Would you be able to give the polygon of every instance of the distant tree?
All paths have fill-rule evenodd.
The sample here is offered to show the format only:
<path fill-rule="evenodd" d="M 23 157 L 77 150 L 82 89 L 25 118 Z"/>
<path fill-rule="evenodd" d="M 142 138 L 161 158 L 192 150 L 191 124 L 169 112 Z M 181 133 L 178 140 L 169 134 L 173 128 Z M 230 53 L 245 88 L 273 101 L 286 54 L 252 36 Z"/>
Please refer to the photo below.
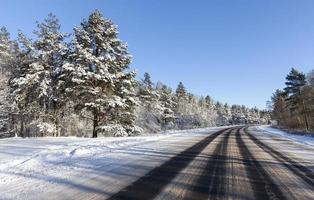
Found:
<path fill-rule="evenodd" d="M 161 115 L 162 127 L 164 128 L 168 128 L 173 126 L 175 121 L 174 108 L 176 107 L 176 103 L 174 100 L 173 94 L 170 88 L 163 84 L 159 84 L 159 87 L 157 87 L 157 90 L 159 98 L 158 102 L 159 102 L 160 107 L 161 111 Z"/>
<path fill-rule="evenodd" d="M 207 110 L 208 109 L 213 109 L 214 107 L 214 102 L 212 98 L 211 97 L 207 95 L 205 98 L 205 102 Z"/>
<path fill-rule="evenodd" d="M 10 73 L 13 69 L 15 62 L 13 61 L 15 61 L 18 50 L 17 42 L 13 40 L 11 40 L 10 35 L 10 34 L 5 27 L 1 27 L 0 30 L 0 67 L 1 73 Z"/>
<path fill-rule="evenodd" d="M 276 91 L 271 98 L 273 105 L 272 117 L 277 120 L 278 124 L 282 126 L 286 126 L 287 124 L 287 117 L 288 117 L 286 113 L 287 113 L 287 107 L 285 99 L 286 99 L 286 93 L 280 90 L 276 90 Z"/>
<path fill-rule="evenodd" d="M 307 114 L 306 107 L 304 100 L 301 97 L 302 88 L 306 85 L 306 79 L 305 74 L 293 68 L 292 68 L 289 74 L 287 75 L 286 80 L 286 87 L 284 90 L 287 95 L 287 103 L 291 111 L 291 112 L 295 112 L 297 110 L 301 110 L 302 114 L 304 118 L 305 126 L 305 128 L 308 132 L 309 128 L 309 123 Z"/>
<path fill-rule="evenodd" d="M 307 78 L 309 85 L 314 86 L 314 70 L 312 70 L 308 73 Z"/>
<path fill-rule="evenodd" d="M 143 85 L 145 85 L 147 89 L 152 90 L 153 88 L 153 83 L 151 79 L 151 75 L 149 73 L 145 72 L 144 74 Z"/>
<path fill-rule="evenodd" d="M 139 98 L 143 105 L 145 110 L 145 112 L 152 112 L 155 106 L 156 106 L 157 96 L 156 92 L 153 87 L 153 82 L 151 81 L 151 77 L 149 73 L 145 73 L 144 75 L 144 79 L 140 82 L 139 91 L 139 95 L 138 93 Z"/>
<path fill-rule="evenodd" d="M 179 98 L 185 99 L 187 96 L 187 92 L 185 87 L 183 83 L 181 82 L 179 82 L 179 84 L 176 90 L 176 94 L 177 98 L 181 99 Z"/>
<path fill-rule="evenodd" d="M 182 115 L 188 115 L 187 110 L 187 105 L 189 100 L 188 93 L 183 83 L 181 82 L 180 82 L 177 87 L 175 94 L 176 100 L 176 104 L 175 115 L 179 116 Z"/>

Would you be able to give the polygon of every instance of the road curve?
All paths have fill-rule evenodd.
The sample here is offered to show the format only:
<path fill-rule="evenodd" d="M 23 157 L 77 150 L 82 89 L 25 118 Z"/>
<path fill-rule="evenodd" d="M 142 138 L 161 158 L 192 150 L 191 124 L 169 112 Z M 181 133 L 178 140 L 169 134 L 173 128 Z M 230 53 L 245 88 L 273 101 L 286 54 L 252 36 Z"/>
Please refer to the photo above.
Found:
<path fill-rule="evenodd" d="M 272 138 L 264 138 L 253 129 L 246 127 L 232 127 L 215 132 L 205 137 L 193 145 L 178 153 L 160 165 L 153 168 L 147 173 L 119 191 L 113 194 L 107 199 L 112 200 L 129 200 L 136 199 L 140 200 L 163 199 L 172 200 L 179 199 L 188 200 L 219 199 L 259 199 L 263 200 L 272 199 L 280 199 L 287 200 L 294 199 L 303 200 L 314 199 L 314 181 L 313 164 L 304 161 L 300 158 L 282 152 L 271 144 Z"/>

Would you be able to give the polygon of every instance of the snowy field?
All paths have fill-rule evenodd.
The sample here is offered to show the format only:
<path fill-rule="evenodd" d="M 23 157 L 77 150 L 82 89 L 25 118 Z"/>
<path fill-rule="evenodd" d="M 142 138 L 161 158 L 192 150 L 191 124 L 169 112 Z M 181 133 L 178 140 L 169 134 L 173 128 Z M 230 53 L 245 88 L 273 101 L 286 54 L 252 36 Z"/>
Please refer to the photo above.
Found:
<path fill-rule="evenodd" d="M 124 171 L 126 165 L 142 162 L 139 160 L 151 159 L 156 150 L 161 151 L 166 151 L 174 145 L 176 140 L 190 140 L 194 138 L 204 137 L 204 134 L 222 129 L 223 127 L 217 128 L 199 129 L 183 131 L 170 131 L 154 135 L 124 138 L 99 138 L 95 139 L 87 138 L 66 137 L 55 138 L 51 137 L 41 138 L 9 138 L 0 140 L 0 199 L 61 199 L 54 193 L 62 191 L 66 187 L 70 187 L 79 190 L 92 193 L 103 192 L 95 187 L 91 187 L 92 183 L 85 183 L 94 178 L 108 174 L 117 174 L 117 171 Z M 112 175 L 106 177 L 119 180 L 119 177 L 114 178 Z M 43 194 L 51 193 L 51 196 L 40 196 Z M 141 171 L 133 173 L 145 173 L 145 169 Z M 158 162 L 164 162 L 160 158 Z M 150 164 L 161 164 L 156 162 Z M 124 180 L 125 184 L 128 181 Z M 167 142 L 169 143 L 167 148 Z"/>

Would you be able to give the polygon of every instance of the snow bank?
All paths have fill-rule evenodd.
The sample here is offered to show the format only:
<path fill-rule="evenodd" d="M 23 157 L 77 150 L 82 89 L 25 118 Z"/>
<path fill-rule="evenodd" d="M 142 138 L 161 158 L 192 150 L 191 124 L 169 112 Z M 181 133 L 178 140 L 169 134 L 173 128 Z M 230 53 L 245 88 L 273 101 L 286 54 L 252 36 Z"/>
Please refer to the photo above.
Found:
<path fill-rule="evenodd" d="M 314 146 L 314 137 L 310 136 L 294 134 L 288 132 L 275 128 L 272 127 L 268 125 L 264 125 L 262 126 L 258 126 L 257 128 L 266 132 L 270 134 L 278 135 L 288 139 L 290 140 L 298 143 L 307 145 L 313 148 Z"/>

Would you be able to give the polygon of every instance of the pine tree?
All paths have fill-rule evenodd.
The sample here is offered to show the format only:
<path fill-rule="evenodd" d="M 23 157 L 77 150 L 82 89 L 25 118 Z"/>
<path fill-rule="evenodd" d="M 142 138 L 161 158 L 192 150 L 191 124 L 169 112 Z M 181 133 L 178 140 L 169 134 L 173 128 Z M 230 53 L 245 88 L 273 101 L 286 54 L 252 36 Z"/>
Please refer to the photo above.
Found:
<path fill-rule="evenodd" d="M 162 127 L 165 128 L 173 127 L 175 120 L 174 110 L 176 106 L 176 102 L 174 101 L 174 97 L 171 89 L 165 85 L 161 83 L 159 83 L 157 89 L 157 93 L 158 91 L 159 98 L 158 102 L 160 106 L 161 114 Z"/>
<path fill-rule="evenodd" d="M 284 126 L 287 125 L 287 119 L 286 110 L 287 108 L 285 99 L 287 97 L 285 92 L 277 89 L 273 95 L 272 94 L 271 100 L 273 105 L 272 118 L 277 120 L 278 125 Z"/>
<path fill-rule="evenodd" d="M 183 83 L 181 82 L 180 81 L 176 90 L 176 95 L 178 99 L 186 99 L 187 97 L 187 92 L 185 87 Z"/>
<path fill-rule="evenodd" d="M 151 75 L 149 73 L 145 72 L 144 75 L 143 84 L 147 89 L 152 90 L 153 90 L 153 84 L 151 79 Z"/>
<path fill-rule="evenodd" d="M 292 112 L 297 111 L 295 110 L 300 109 L 304 118 L 306 132 L 307 131 L 309 130 L 309 124 L 306 107 L 304 100 L 301 97 L 302 88 L 306 85 L 306 79 L 305 74 L 300 72 L 296 69 L 292 68 L 289 74 L 287 75 L 286 80 L 286 88 L 284 89 L 287 95 L 288 95 L 287 99 L 287 103 Z"/>
<path fill-rule="evenodd" d="M 137 97 L 136 99 L 135 90 L 136 83 L 135 78 L 135 72 L 120 72 L 117 76 L 114 89 L 115 89 L 115 95 L 120 99 L 116 99 L 121 102 L 116 105 L 114 113 L 113 111 L 111 120 L 117 125 L 123 127 L 122 131 L 115 133 L 115 136 L 126 136 L 139 134 L 143 130 L 139 127 L 135 126 L 135 109 L 139 104 Z"/>
<path fill-rule="evenodd" d="M 5 27 L 1 27 L 0 30 L 0 67 L 1 73 L 6 73 L 10 72 L 12 66 L 12 62 L 14 61 L 17 49 L 17 45 L 15 41 L 13 41 L 10 39 L 10 35 L 6 28 Z"/>
<path fill-rule="evenodd" d="M 30 105 L 33 102 L 34 98 L 31 94 L 33 92 L 31 87 L 29 87 L 29 82 L 36 78 L 29 75 L 30 67 L 33 61 L 34 61 L 33 56 L 33 42 L 24 35 L 23 33 L 19 32 L 18 35 L 18 39 L 20 46 L 19 50 L 16 57 L 16 64 L 11 71 L 10 79 L 9 83 L 11 92 L 13 97 L 14 97 L 17 109 L 15 115 L 15 119 L 18 123 L 17 124 L 19 127 L 15 133 L 22 137 L 25 137 L 25 128 L 26 124 L 29 124 L 32 119 L 32 113 L 36 113 L 40 112 L 36 110 Z"/>
<path fill-rule="evenodd" d="M 75 28 L 75 33 L 73 43 L 73 50 L 69 58 L 69 62 L 64 65 L 65 74 L 66 79 L 69 80 L 67 92 L 71 94 L 78 110 L 86 110 L 92 113 L 93 129 L 93 137 L 97 137 L 100 130 L 107 132 L 114 126 L 116 131 L 126 132 L 125 127 L 120 127 L 121 120 L 117 120 L 117 116 L 121 116 L 123 111 L 128 110 L 127 114 L 123 116 L 124 120 L 123 125 L 127 124 L 128 127 L 133 126 L 133 111 L 135 103 L 133 88 L 134 73 L 126 72 L 131 61 L 131 57 L 127 50 L 127 46 L 122 41 L 118 39 L 118 33 L 116 25 L 111 21 L 104 18 L 100 12 L 97 10 L 90 15 L 88 20 L 82 22 L 80 26 Z M 130 121 L 126 122 L 129 116 Z"/>
<path fill-rule="evenodd" d="M 10 92 L 9 83 L 9 79 L 15 65 L 18 48 L 16 42 L 10 39 L 10 35 L 6 28 L 2 27 L 0 30 L 0 137 L 7 137 L 12 135 L 12 131 L 14 122 L 13 118 L 13 114 L 15 106 L 12 96 Z"/>
<path fill-rule="evenodd" d="M 23 44 L 24 48 L 20 55 L 20 62 L 18 68 L 15 72 L 13 82 L 19 105 L 25 105 L 21 107 L 27 107 L 32 113 L 38 115 L 34 117 L 39 119 L 37 123 L 39 130 L 41 126 L 50 126 L 49 131 L 55 136 L 60 135 L 59 118 L 59 111 L 64 104 L 63 103 L 62 91 L 60 91 L 60 86 L 61 82 L 60 77 L 64 60 L 67 55 L 67 46 L 65 42 L 66 34 L 60 32 L 60 25 L 58 19 L 53 14 L 49 14 L 47 18 L 41 23 L 37 22 L 38 31 L 35 31 L 37 38 L 34 42 L 28 39 L 22 34 L 20 34 L 20 42 Z"/>
<path fill-rule="evenodd" d="M 187 91 L 183 83 L 181 82 L 180 82 L 177 87 L 175 95 L 176 95 L 176 106 L 175 113 L 177 116 L 181 116 L 189 114 L 187 112 L 187 106 L 189 99 Z"/>
<path fill-rule="evenodd" d="M 207 110 L 208 109 L 213 109 L 214 107 L 214 102 L 211 97 L 207 95 L 205 98 L 205 102 Z"/>
<path fill-rule="evenodd" d="M 216 123 L 218 125 L 223 125 L 227 124 L 228 120 L 227 116 L 225 116 L 225 108 L 223 104 L 224 103 L 222 103 L 218 101 L 216 102 L 214 107 L 216 112 L 217 112 L 217 116 Z"/>
<path fill-rule="evenodd" d="M 138 95 L 142 105 L 144 106 L 144 112 L 152 112 L 154 109 L 155 104 L 157 100 L 157 95 L 153 87 L 153 82 L 151 81 L 151 77 L 149 73 L 145 73 L 144 75 L 144 79 L 140 82 L 139 90 L 139 94 Z"/>
<path fill-rule="evenodd" d="M 65 98 L 63 88 L 64 81 L 60 78 L 62 74 L 62 67 L 66 58 L 68 54 L 68 48 L 65 40 L 68 34 L 60 32 L 60 27 L 59 20 L 51 12 L 46 19 L 41 23 L 37 23 L 38 31 L 35 32 L 38 37 L 37 41 L 34 42 L 34 46 L 37 52 L 36 60 L 31 66 L 36 74 L 40 77 L 39 84 L 36 89 L 39 91 L 37 93 L 39 98 L 40 104 L 43 108 L 45 113 L 49 113 L 49 117 L 55 126 L 55 131 L 54 136 L 60 136 L 60 112 L 62 108 L 65 104 Z"/>
<path fill-rule="evenodd" d="M 152 82 L 151 77 L 149 73 L 145 73 L 143 79 L 137 83 L 137 96 L 140 102 L 138 107 L 137 108 L 136 124 L 143 127 L 146 131 L 155 132 L 161 129 L 161 118 L 162 108 L 159 102 L 158 103 L 159 95 L 157 90 L 154 86 L 154 83 Z"/>

